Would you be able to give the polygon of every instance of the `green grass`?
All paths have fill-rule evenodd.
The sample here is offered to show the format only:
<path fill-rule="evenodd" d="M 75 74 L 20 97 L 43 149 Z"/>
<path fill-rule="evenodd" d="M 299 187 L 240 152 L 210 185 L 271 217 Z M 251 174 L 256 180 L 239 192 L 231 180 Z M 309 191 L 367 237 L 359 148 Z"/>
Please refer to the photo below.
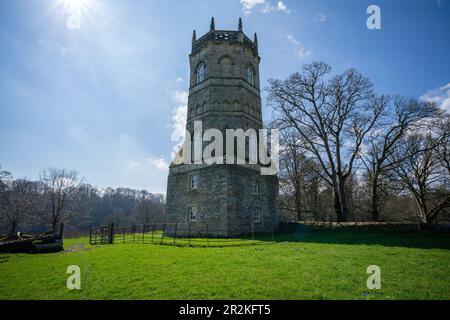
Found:
<path fill-rule="evenodd" d="M 0 299 L 446 299 L 450 299 L 450 237 L 446 235 L 389 234 L 330 231 L 277 236 L 275 241 L 261 241 L 256 245 L 215 248 L 164 246 L 148 244 L 116 244 L 104 246 L 89 246 L 87 238 L 65 239 L 66 252 L 39 255 L 17 254 L 0 255 Z M 368 290 L 366 286 L 366 268 L 374 264 L 381 267 L 382 290 Z M 78 265 L 81 269 L 82 290 L 68 290 L 65 285 L 67 277 L 66 270 L 69 265 Z"/>

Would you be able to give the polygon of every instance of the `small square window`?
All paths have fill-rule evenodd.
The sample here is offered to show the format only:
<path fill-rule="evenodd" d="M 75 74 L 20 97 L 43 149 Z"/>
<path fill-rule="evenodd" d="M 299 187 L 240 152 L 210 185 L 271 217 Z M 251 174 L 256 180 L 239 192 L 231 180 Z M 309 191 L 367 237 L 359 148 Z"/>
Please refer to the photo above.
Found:
<path fill-rule="evenodd" d="M 259 195 L 259 180 L 254 180 L 253 183 L 253 194 L 258 195 Z"/>
<path fill-rule="evenodd" d="M 188 218 L 189 222 L 194 222 L 196 221 L 197 213 L 197 208 L 195 207 L 189 207 L 188 210 Z"/>
<path fill-rule="evenodd" d="M 259 208 L 253 208 L 253 222 L 256 223 L 260 223 L 261 221 L 261 208 L 257 207 Z"/>
<path fill-rule="evenodd" d="M 199 180 L 199 176 L 197 175 L 193 175 L 189 176 L 189 189 L 197 189 L 198 187 Z"/>

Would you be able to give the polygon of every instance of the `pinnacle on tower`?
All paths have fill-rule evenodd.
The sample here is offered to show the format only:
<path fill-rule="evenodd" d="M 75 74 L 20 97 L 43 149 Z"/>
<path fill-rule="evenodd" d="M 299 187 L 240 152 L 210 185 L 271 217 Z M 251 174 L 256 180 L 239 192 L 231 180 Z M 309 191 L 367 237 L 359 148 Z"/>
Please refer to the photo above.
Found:
<path fill-rule="evenodd" d="M 193 31 L 192 42 L 195 42 L 196 40 L 196 30 L 194 29 Z"/>
<path fill-rule="evenodd" d="M 255 32 L 254 36 L 254 40 L 253 41 L 256 48 L 258 48 L 258 44 L 257 33 Z"/>
<path fill-rule="evenodd" d="M 242 33 L 243 29 L 243 25 L 242 20 L 243 19 L 239 18 L 238 27 L 238 31 L 241 31 Z"/>
<path fill-rule="evenodd" d="M 215 30 L 215 21 L 213 16 L 211 19 L 210 30 Z"/>

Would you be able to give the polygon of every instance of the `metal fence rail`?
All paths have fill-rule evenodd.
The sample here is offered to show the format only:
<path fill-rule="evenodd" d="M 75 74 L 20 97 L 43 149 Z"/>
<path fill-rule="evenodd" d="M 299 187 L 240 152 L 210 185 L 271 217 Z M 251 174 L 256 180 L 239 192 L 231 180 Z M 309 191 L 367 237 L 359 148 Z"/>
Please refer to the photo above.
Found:
<path fill-rule="evenodd" d="M 146 224 L 117 227 L 112 224 L 106 226 L 94 227 L 90 229 L 90 243 L 93 245 L 119 243 L 135 243 L 186 246 L 217 247 L 247 245 L 259 243 L 263 240 L 265 241 L 274 239 L 274 232 L 262 234 L 254 232 L 254 228 L 250 226 L 247 228 L 221 228 L 211 225 L 197 225 L 186 223 L 153 223 L 151 224 Z"/>
<path fill-rule="evenodd" d="M 114 231 L 114 224 L 110 224 L 110 225 L 101 226 L 93 228 L 90 229 L 90 244 L 94 245 L 101 244 L 109 244 L 113 243 Z"/>

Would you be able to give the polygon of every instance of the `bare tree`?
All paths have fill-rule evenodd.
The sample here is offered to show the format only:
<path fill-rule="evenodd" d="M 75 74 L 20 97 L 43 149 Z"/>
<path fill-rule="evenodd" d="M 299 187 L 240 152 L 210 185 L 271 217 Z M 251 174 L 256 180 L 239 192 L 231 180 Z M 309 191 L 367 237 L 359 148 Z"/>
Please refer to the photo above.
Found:
<path fill-rule="evenodd" d="M 309 212 L 313 214 L 316 212 L 319 191 L 318 188 L 320 176 L 317 173 L 320 169 L 316 162 L 312 159 L 305 156 L 304 151 L 300 144 L 298 133 L 293 130 L 286 130 L 281 132 L 280 141 L 281 148 L 280 159 L 280 171 L 279 175 L 280 181 L 280 190 L 282 194 L 282 210 L 295 211 L 298 220 L 303 220 L 302 213 Z"/>
<path fill-rule="evenodd" d="M 439 222 L 439 215 L 443 213 L 445 209 L 450 207 L 450 190 L 448 184 L 448 173 L 441 163 L 441 159 L 438 152 L 442 137 L 434 136 L 430 133 L 425 134 L 421 133 L 416 133 L 402 140 L 401 146 L 396 150 L 395 159 L 403 159 L 393 169 L 394 177 L 399 184 L 400 188 L 409 190 L 414 198 L 418 208 L 417 215 L 418 222 L 430 225 Z"/>
<path fill-rule="evenodd" d="M 35 215 L 38 209 L 38 203 L 36 185 L 35 183 L 24 179 L 12 180 L 0 194 L 0 212 L 3 219 L 9 227 L 9 235 L 14 235 L 19 225 L 29 223 L 32 219 L 33 215 Z"/>
<path fill-rule="evenodd" d="M 432 127 L 435 129 L 433 130 L 441 139 L 437 150 L 438 154 L 441 164 L 447 171 L 450 176 L 450 115 L 446 114 L 434 120 L 436 124 Z"/>
<path fill-rule="evenodd" d="M 162 222 L 164 218 L 164 204 L 151 199 L 150 194 L 141 192 L 138 201 L 134 210 L 137 220 L 144 224 L 148 224 L 158 222 Z"/>
<path fill-rule="evenodd" d="M 269 101 L 274 110 L 274 125 L 281 130 L 293 129 L 297 131 L 301 139 L 302 148 L 319 162 L 323 170 L 322 178 L 329 184 L 333 191 L 335 212 L 339 221 L 345 221 L 348 213 L 346 183 L 353 171 L 364 141 L 367 135 L 375 125 L 384 107 L 384 99 L 374 96 L 371 82 L 356 71 L 352 69 L 334 77 L 328 77 L 331 69 L 325 62 L 304 65 L 302 73 L 295 73 L 286 80 L 270 80 L 270 85 L 267 90 L 269 94 Z"/>
<path fill-rule="evenodd" d="M 80 194 L 79 190 L 80 182 L 77 172 L 72 170 L 55 168 L 48 168 L 41 173 L 40 178 L 44 190 L 44 194 L 46 199 L 45 208 L 42 213 L 44 220 L 52 225 L 52 232 L 56 232 L 58 224 L 70 216 L 76 214 L 77 202 Z"/>
<path fill-rule="evenodd" d="M 383 177 L 389 170 L 399 162 L 403 161 L 409 154 L 404 154 L 405 157 L 393 158 L 392 156 L 395 152 L 402 138 L 423 119 L 434 115 L 438 108 L 433 104 L 416 100 L 411 98 L 395 97 L 390 105 L 388 97 L 382 97 L 380 102 L 386 106 L 389 104 L 389 107 L 385 107 L 385 112 L 380 116 L 380 120 L 375 129 L 368 137 L 367 142 L 367 150 L 362 153 L 361 159 L 367 171 L 367 180 L 370 191 L 370 211 L 374 221 L 378 221 L 380 217 L 380 208 L 381 204 L 380 197 L 380 193 L 387 193 L 383 188 L 384 183 L 382 183 Z"/>

